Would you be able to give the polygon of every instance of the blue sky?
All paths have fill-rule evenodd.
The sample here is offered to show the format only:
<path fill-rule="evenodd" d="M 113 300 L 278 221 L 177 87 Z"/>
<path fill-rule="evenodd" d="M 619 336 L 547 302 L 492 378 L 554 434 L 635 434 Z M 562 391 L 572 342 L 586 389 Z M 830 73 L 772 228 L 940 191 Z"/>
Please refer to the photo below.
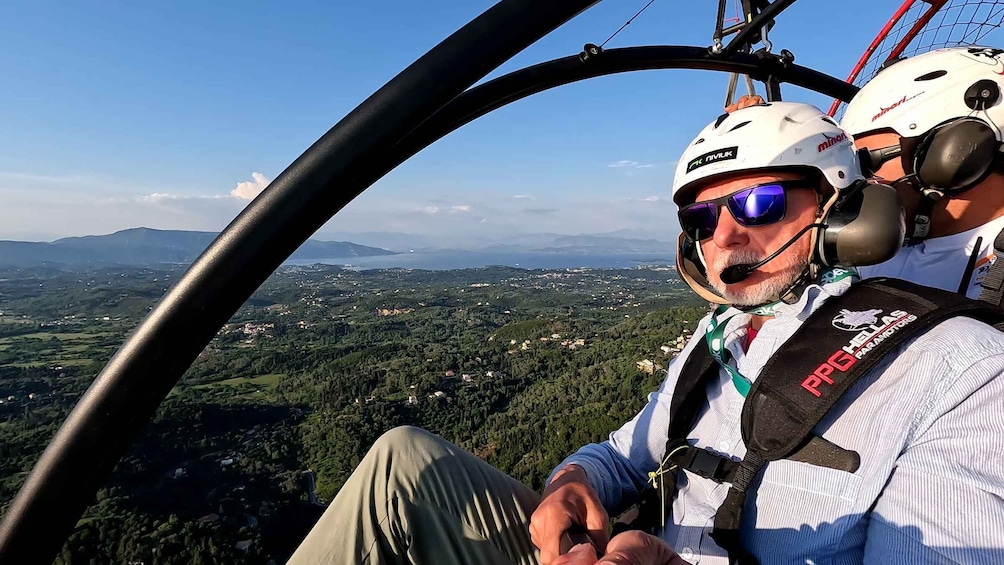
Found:
<path fill-rule="evenodd" d="M 328 128 L 422 53 L 492 4 L 485 0 L 277 2 L 62 2 L 13 0 L 0 7 L 0 238 L 39 239 L 107 232 L 140 225 L 166 229 L 221 230 L 248 201 L 242 198 L 270 181 Z M 707 72 L 653 71 L 601 78 L 561 88 L 512 104 L 448 136 L 387 176 L 320 230 L 318 237 L 373 230 L 498 239 L 512 232 L 594 233 L 633 228 L 674 233 L 673 208 L 666 200 L 676 158 L 688 141 L 721 111 L 727 75 Z M 775 47 L 792 49 L 798 62 L 843 77 L 899 0 L 846 0 L 838 3 L 802 0 L 782 15 L 771 37 Z M 659 0 L 608 45 L 673 44 L 709 45 L 716 1 Z M 646 2 L 606 0 L 508 62 L 490 76 L 579 51 L 585 42 L 601 42 Z M 823 98 L 788 87 L 785 99 L 828 104 Z"/>

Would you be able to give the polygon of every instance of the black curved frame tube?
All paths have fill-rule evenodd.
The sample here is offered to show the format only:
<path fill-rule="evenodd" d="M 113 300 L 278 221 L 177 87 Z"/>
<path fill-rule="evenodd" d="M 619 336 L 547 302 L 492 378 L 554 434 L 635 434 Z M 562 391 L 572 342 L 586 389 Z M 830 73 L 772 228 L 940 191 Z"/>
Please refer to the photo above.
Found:
<path fill-rule="evenodd" d="M 750 38 L 765 26 L 779 14 L 793 4 L 795 0 L 775 0 L 771 4 L 755 17 L 739 31 L 735 37 L 727 44 L 723 51 L 728 54 L 732 54 L 736 52 L 744 45 L 749 42 Z"/>
<path fill-rule="evenodd" d="M 687 46 L 641 46 L 607 50 L 583 63 L 578 56 L 571 56 L 534 65 L 497 78 L 466 91 L 436 113 L 392 148 L 386 160 L 387 168 L 378 170 L 379 175 L 368 182 L 374 182 L 405 160 L 452 131 L 490 112 L 516 101 L 552 88 L 591 78 L 626 72 L 665 69 L 695 69 L 746 74 L 757 80 L 775 79 L 848 102 L 858 91 L 857 87 L 832 76 L 794 64 L 786 65 L 777 60 L 744 53 L 714 55 L 707 48 Z"/>
<path fill-rule="evenodd" d="M 148 422 L 163 399 L 215 333 L 267 277 L 320 226 L 360 192 L 346 189 L 345 182 L 377 164 L 381 152 L 494 68 L 599 0 L 501 0 L 406 68 L 332 128 L 291 165 L 227 227 L 168 292 L 114 356 L 79 401 L 29 475 L 0 524 L 0 564 L 51 563 L 76 522 L 138 432 Z"/>
<path fill-rule="evenodd" d="M 39 462 L 16 499 L 18 522 L 12 522 L 14 503 L 0 532 L 0 562 L 49 562 L 74 523 L 137 432 L 212 336 L 264 279 L 320 225 L 363 190 L 406 159 L 443 136 L 482 115 L 526 96 L 579 80 L 621 72 L 651 69 L 685 68 L 747 73 L 754 77 L 770 76 L 848 101 L 857 89 L 838 79 L 796 65 L 782 66 L 775 61 L 744 54 L 712 56 L 705 47 L 656 46 L 613 49 L 583 64 L 575 55 L 519 70 L 466 91 L 406 134 L 396 129 L 397 139 L 386 137 L 364 151 L 345 157 L 347 142 L 328 139 L 346 122 L 362 111 L 361 122 L 379 122 L 388 107 L 370 108 L 368 100 L 308 150 L 211 245 L 122 347 L 82 399 Z M 320 185 L 315 170 L 336 158 L 342 175 Z M 301 215 L 310 215 L 316 225 L 290 233 Z M 33 531 L 44 533 L 52 554 L 46 558 Z M 70 512 L 65 498 L 84 491 Z M 56 518 L 65 518 L 61 534 L 52 529 Z M 325 216 L 309 208 L 321 200 Z M 275 214 L 286 222 L 275 226 Z M 88 462 L 94 469 L 74 467 Z M 185 355 L 170 356 L 183 347 Z M 112 438 L 91 430 L 93 425 Z M 338 195 L 319 194 L 337 189 Z M 219 300 L 229 298 L 224 309 Z M 36 497 L 48 494 L 40 503 Z"/>

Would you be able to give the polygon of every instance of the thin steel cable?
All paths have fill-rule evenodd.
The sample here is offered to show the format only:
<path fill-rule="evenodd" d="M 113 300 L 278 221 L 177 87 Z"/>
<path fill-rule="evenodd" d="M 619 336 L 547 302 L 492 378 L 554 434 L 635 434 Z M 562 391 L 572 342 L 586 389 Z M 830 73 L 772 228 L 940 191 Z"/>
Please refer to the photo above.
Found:
<path fill-rule="evenodd" d="M 655 0 L 650 0 L 647 4 L 603 42 L 599 47 L 603 47 L 612 39 L 635 20 L 639 16 L 650 6 L 654 3 Z"/>

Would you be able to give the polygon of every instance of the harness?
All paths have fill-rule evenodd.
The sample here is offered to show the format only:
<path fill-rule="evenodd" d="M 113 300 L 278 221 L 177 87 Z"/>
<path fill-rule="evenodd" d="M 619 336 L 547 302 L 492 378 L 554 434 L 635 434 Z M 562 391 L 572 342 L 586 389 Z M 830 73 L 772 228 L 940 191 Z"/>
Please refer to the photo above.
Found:
<path fill-rule="evenodd" d="M 996 260 L 1004 257 L 1004 229 L 996 237 L 993 243 L 993 247 L 996 258 L 989 270 L 982 283 L 983 289 L 978 300 L 999 306 L 1004 305 L 1004 260 Z M 978 242 L 973 251 L 980 246 Z"/>
<path fill-rule="evenodd" d="M 741 462 L 689 444 L 687 437 L 706 402 L 708 385 L 718 380 L 720 367 L 704 347 L 695 348 L 683 366 L 671 401 L 669 430 L 664 460 L 658 471 L 650 474 L 654 488 L 644 491 L 637 519 L 630 527 L 656 533 L 664 525 L 674 498 L 680 468 L 716 482 L 731 484 L 726 497 L 716 514 L 711 538 L 729 554 L 730 563 L 738 565 L 758 565 L 757 559 L 741 545 L 740 528 L 743 511 L 755 477 L 772 461 L 788 459 L 855 473 L 861 463 L 858 453 L 837 446 L 812 431 L 846 392 L 889 353 L 943 321 L 963 315 L 992 325 L 1004 323 L 1004 308 L 968 299 L 964 296 L 895 279 L 877 278 L 856 283 L 845 293 L 822 304 L 766 364 L 747 394 L 741 417 L 741 433 L 747 452 Z"/>

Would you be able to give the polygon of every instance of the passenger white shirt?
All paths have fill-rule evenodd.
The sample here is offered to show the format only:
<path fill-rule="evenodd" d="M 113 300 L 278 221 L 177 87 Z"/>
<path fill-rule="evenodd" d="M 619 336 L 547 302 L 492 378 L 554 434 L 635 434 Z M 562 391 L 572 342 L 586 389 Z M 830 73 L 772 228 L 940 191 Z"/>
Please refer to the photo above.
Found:
<path fill-rule="evenodd" d="M 902 248 L 895 257 L 884 263 L 873 266 L 856 268 L 863 278 L 884 276 L 901 279 L 953 292 L 957 291 L 978 238 L 982 237 L 974 270 L 967 285 L 967 296 L 977 299 L 982 291 L 981 284 L 995 258 L 993 242 L 1004 226 L 1004 216 L 981 226 L 958 234 L 929 239 L 916 245 Z"/>
<path fill-rule="evenodd" d="M 854 473 L 788 460 L 770 462 L 755 484 L 743 514 L 742 543 L 764 564 L 862 565 L 875 563 L 901 565 L 956 563 L 995 565 L 1004 562 L 1004 388 L 1004 338 L 994 328 L 967 318 L 955 318 L 941 323 L 885 357 L 843 396 L 815 430 L 824 439 L 861 454 L 861 467 Z M 672 397 L 683 362 L 696 347 L 704 347 L 708 316 L 698 324 L 694 337 L 668 369 L 667 379 L 639 414 L 601 443 L 584 446 L 558 466 L 580 464 L 612 517 L 634 502 L 664 455 Z M 690 564 L 727 565 L 727 556 L 710 537 L 716 511 L 726 497 L 728 487 L 686 472 L 680 474 L 676 499 L 662 538 Z M 823 302 L 848 290 L 849 278 L 821 286 L 811 285 L 796 304 L 778 306 L 775 317 L 766 321 L 746 351 L 744 347 L 750 315 L 738 314 L 727 321 L 724 340 L 741 374 L 754 382 L 767 361 Z M 693 443 L 739 459 L 746 454 L 739 425 L 745 398 L 737 391 L 728 372 L 721 370 L 719 380 L 708 385 L 706 404 L 689 437 Z"/>

